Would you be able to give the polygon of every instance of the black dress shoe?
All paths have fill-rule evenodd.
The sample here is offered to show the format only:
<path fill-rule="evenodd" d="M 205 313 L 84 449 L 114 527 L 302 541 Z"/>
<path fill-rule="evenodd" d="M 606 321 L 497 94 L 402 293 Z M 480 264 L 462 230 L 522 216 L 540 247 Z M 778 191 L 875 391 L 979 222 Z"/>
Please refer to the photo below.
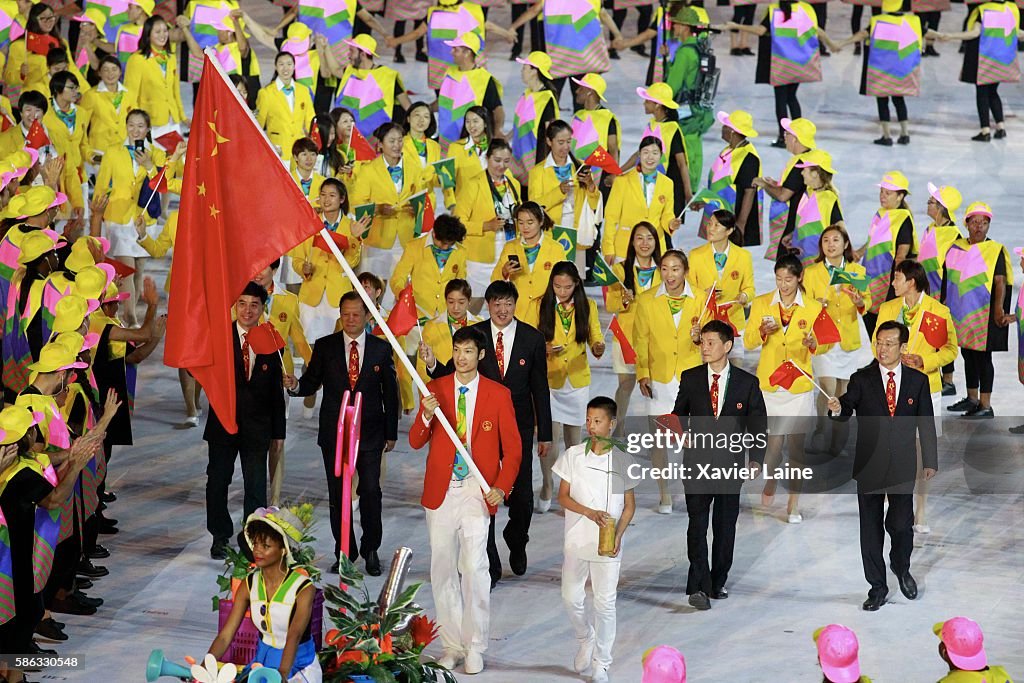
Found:
<path fill-rule="evenodd" d="M 334 574 L 339 574 L 340 565 L 340 561 L 337 560 L 330 566 L 329 573 Z"/>
<path fill-rule="evenodd" d="M 784 138 L 781 136 L 771 143 L 771 147 L 776 148 L 785 148 L 786 144 Z"/>
<path fill-rule="evenodd" d="M 63 630 L 66 626 L 65 622 L 61 622 L 56 620 L 51 618 L 52 619 L 50 619 L 57 628 Z"/>
<path fill-rule="evenodd" d="M 887 593 L 888 592 L 874 593 L 869 592 L 868 597 L 863 604 L 863 611 L 877 611 L 881 606 L 885 604 Z"/>
<path fill-rule="evenodd" d="M 104 491 L 100 499 L 105 503 L 111 503 L 117 501 L 117 496 L 115 492 L 111 491 Z"/>
<path fill-rule="evenodd" d="M 1005 129 L 996 129 L 993 135 L 994 139 L 1003 139 L 1007 137 L 1007 133 Z"/>
<path fill-rule="evenodd" d="M 102 559 L 110 557 L 110 551 L 102 545 L 97 544 L 92 550 L 85 554 L 88 559 Z"/>
<path fill-rule="evenodd" d="M 510 567 L 513 573 L 518 576 L 526 574 L 528 561 L 525 547 L 518 549 L 510 549 L 509 561 Z"/>
<path fill-rule="evenodd" d="M 370 551 L 365 557 L 366 573 L 371 576 L 381 576 L 381 566 L 377 551 Z"/>
<path fill-rule="evenodd" d="M 910 142 L 910 135 L 900 135 L 897 139 L 897 144 L 904 145 L 908 145 Z"/>
<path fill-rule="evenodd" d="M 117 526 L 117 520 L 99 516 L 98 534 L 111 535 L 116 534 L 120 531 Z"/>
<path fill-rule="evenodd" d="M 77 577 L 74 583 L 76 589 L 83 590 L 87 590 L 93 587 L 94 584 L 92 580 L 80 577 Z"/>
<path fill-rule="evenodd" d="M 981 404 L 969 398 L 965 398 L 947 407 L 946 410 L 952 412 L 966 412 Z"/>
<path fill-rule="evenodd" d="M 893 146 L 893 141 L 891 137 L 883 136 L 874 140 L 873 144 L 890 147 Z"/>
<path fill-rule="evenodd" d="M 68 637 L 56 624 L 52 618 L 48 618 L 42 620 L 36 627 L 34 633 L 41 638 L 51 641 L 66 641 Z"/>
<path fill-rule="evenodd" d="M 743 51 L 741 49 L 737 48 L 731 48 L 730 51 L 730 56 L 741 56 L 743 55 Z"/>
<path fill-rule="evenodd" d="M 955 385 L 952 383 L 942 382 L 941 396 L 952 396 L 956 395 L 957 391 Z"/>
<path fill-rule="evenodd" d="M 991 139 L 991 133 L 979 133 L 971 138 L 972 141 L 985 142 L 989 142 Z"/>
<path fill-rule="evenodd" d="M 925 50 L 923 54 L 924 57 L 936 57 L 940 56 L 936 50 L 933 45 L 928 45 Z"/>
<path fill-rule="evenodd" d="M 729 595 L 727 588 L 724 586 L 716 590 L 713 589 L 710 595 L 711 599 L 720 600 L 727 599 Z"/>
<path fill-rule="evenodd" d="M 105 601 L 101 598 L 95 598 L 87 596 L 79 590 L 72 593 L 72 599 L 76 600 L 83 605 L 99 608 Z"/>
<path fill-rule="evenodd" d="M 630 48 L 630 50 L 639 55 L 643 57 L 649 57 L 645 46 L 641 45 Z"/>
<path fill-rule="evenodd" d="M 618 54 L 617 50 L 609 50 L 609 58 L 612 60 L 619 60 L 620 58 L 619 54 Z"/>
<path fill-rule="evenodd" d="M 30 645 L 28 654 L 44 656 L 55 656 L 59 653 L 55 650 L 41 648 L 35 640 L 32 640 Z"/>
<path fill-rule="evenodd" d="M 753 56 L 756 54 L 749 48 L 742 48 L 740 53 L 744 56 Z"/>
<path fill-rule="evenodd" d="M 711 604 L 708 595 L 702 591 L 699 591 L 690 595 L 688 599 L 689 605 L 700 611 L 705 611 L 711 609 Z"/>
<path fill-rule="evenodd" d="M 109 574 L 109 570 L 105 567 L 98 565 L 94 565 L 90 560 L 86 560 L 80 563 L 76 573 L 81 576 L 89 578 L 97 578 L 106 576 Z"/>
<path fill-rule="evenodd" d="M 400 64 L 404 64 L 406 61 L 403 54 L 401 52 L 397 52 L 394 56 L 394 63 Z"/>
<path fill-rule="evenodd" d="M 210 549 L 210 558 L 217 560 L 225 560 L 227 557 L 227 549 L 228 545 L 226 541 L 214 541 Z"/>
<path fill-rule="evenodd" d="M 415 61 L 425 63 L 429 61 L 429 58 L 426 52 L 420 51 L 415 52 Z"/>
<path fill-rule="evenodd" d="M 1019 435 L 1024 435 L 1024 424 L 1013 427 L 1011 427 L 1007 430 L 1012 434 Z"/>
<path fill-rule="evenodd" d="M 83 604 L 70 596 L 63 599 L 55 599 L 51 602 L 50 607 L 51 612 L 56 613 L 87 616 L 95 614 L 97 610 L 96 607 Z"/>
<path fill-rule="evenodd" d="M 898 576 L 898 580 L 901 592 L 909 600 L 913 600 L 917 598 L 918 594 L 918 588 L 916 582 L 909 572 L 906 572 Z"/>

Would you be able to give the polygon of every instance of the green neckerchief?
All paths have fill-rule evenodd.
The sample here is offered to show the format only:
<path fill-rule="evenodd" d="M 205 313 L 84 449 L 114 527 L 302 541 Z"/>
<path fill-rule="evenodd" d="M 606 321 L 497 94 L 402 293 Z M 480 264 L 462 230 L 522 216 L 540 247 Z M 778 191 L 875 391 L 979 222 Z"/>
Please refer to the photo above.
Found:
<path fill-rule="evenodd" d="M 567 308 L 564 304 L 560 303 L 556 306 L 556 311 L 562 325 L 564 332 L 568 333 L 572 325 L 574 313 L 574 306 Z"/>

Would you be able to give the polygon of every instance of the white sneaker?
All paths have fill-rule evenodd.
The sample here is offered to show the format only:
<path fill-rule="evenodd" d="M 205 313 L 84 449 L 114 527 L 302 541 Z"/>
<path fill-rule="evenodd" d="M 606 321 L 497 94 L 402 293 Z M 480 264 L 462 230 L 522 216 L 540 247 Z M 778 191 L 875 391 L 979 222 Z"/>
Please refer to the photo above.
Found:
<path fill-rule="evenodd" d="M 307 407 L 304 405 L 302 410 L 302 414 L 303 418 L 307 420 L 311 420 L 314 415 L 314 411 L 315 407 L 313 408 Z"/>
<path fill-rule="evenodd" d="M 913 532 L 921 534 L 930 534 L 930 526 L 926 525 L 915 524 L 913 527 Z"/>
<path fill-rule="evenodd" d="M 659 504 L 657 508 L 657 513 L 664 515 L 669 515 L 673 513 L 673 506 L 671 502 L 667 504 Z"/>
<path fill-rule="evenodd" d="M 473 675 L 482 672 L 484 668 L 484 661 L 481 653 L 470 651 L 466 655 L 464 665 L 464 672 L 468 675 Z"/>
<path fill-rule="evenodd" d="M 441 658 L 436 662 L 442 667 L 449 670 L 454 670 L 457 665 L 461 662 L 463 658 L 460 652 L 449 650 L 445 650 Z"/>
<path fill-rule="evenodd" d="M 608 683 L 610 681 L 607 668 L 602 666 L 595 666 L 593 674 L 591 678 L 592 683 Z"/>
<path fill-rule="evenodd" d="M 546 499 L 538 497 L 537 503 L 535 509 L 538 514 L 543 514 L 549 511 L 551 507 L 552 501 L 550 498 Z"/>
<path fill-rule="evenodd" d="M 578 673 L 586 675 L 592 670 L 592 661 L 596 644 L 595 635 L 592 633 L 587 639 L 581 642 L 574 659 L 574 670 Z"/>
<path fill-rule="evenodd" d="M 792 513 L 788 515 L 788 524 L 798 524 L 802 523 L 803 519 L 801 513 Z"/>

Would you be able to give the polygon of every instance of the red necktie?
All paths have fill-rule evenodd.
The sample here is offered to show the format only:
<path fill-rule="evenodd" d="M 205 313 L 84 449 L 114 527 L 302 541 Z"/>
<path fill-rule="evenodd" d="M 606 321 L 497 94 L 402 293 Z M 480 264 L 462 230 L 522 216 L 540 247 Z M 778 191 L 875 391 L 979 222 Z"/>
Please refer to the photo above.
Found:
<path fill-rule="evenodd" d="M 359 375 L 360 368 L 359 363 L 358 345 L 357 341 L 353 340 L 350 345 L 350 350 L 348 364 L 348 376 L 350 385 L 350 389 L 354 391 Z"/>
<path fill-rule="evenodd" d="M 896 385 L 893 371 L 888 371 L 888 380 L 886 386 L 886 399 L 890 416 L 894 416 L 897 398 L 896 395 Z"/>
<path fill-rule="evenodd" d="M 712 407 L 713 413 L 717 420 L 718 414 L 719 392 L 719 386 L 718 382 L 720 375 L 718 374 L 712 374 L 712 381 L 710 390 Z"/>
<path fill-rule="evenodd" d="M 505 372 L 503 332 L 499 331 L 497 337 L 495 351 L 500 374 L 503 379 Z"/>
<path fill-rule="evenodd" d="M 247 340 L 247 334 L 242 336 L 242 349 L 243 363 L 246 379 L 248 380 L 250 376 L 251 358 L 251 353 L 250 346 Z"/>

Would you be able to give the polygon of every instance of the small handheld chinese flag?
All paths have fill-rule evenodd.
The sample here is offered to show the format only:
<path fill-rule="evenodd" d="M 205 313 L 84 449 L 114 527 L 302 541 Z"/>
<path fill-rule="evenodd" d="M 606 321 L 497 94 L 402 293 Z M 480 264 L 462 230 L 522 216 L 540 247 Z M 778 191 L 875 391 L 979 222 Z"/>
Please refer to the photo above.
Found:
<path fill-rule="evenodd" d="M 770 375 L 769 379 L 770 385 L 780 387 L 788 391 L 792 387 L 793 383 L 803 375 L 800 369 L 795 366 L 792 361 L 786 360 Z"/>
<path fill-rule="evenodd" d="M 15 124 L 7 114 L 0 112 L 0 132 L 3 132 L 13 127 Z"/>
<path fill-rule="evenodd" d="M 355 153 L 355 160 L 360 161 L 369 161 L 377 158 L 377 153 L 363 135 L 359 131 L 357 127 L 353 126 L 351 135 L 350 148 Z"/>
<path fill-rule="evenodd" d="M 820 344 L 831 344 L 841 342 L 841 334 L 831 317 L 824 308 L 822 309 L 815 321 L 812 328 L 816 341 Z"/>
<path fill-rule="evenodd" d="M 104 257 L 102 262 L 108 264 L 114 268 L 115 275 L 119 277 L 128 277 L 134 274 L 137 271 L 123 262 L 111 257 Z"/>
<path fill-rule="evenodd" d="M 285 341 L 273 324 L 269 322 L 265 322 L 252 328 L 246 336 L 246 340 L 253 351 L 257 354 L 275 354 L 279 351 L 285 349 Z"/>
<path fill-rule="evenodd" d="M 180 143 L 184 141 L 184 138 L 176 131 L 170 131 L 154 139 L 154 142 L 164 149 L 167 153 L 172 154 Z"/>
<path fill-rule="evenodd" d="M 51 142 L 41 122 L 37 119 L 30 125 L 26 139 L 26 145 L 34 149 L 38 150 L 43 147 L 50 145 Z"/>
<path fill-rule="evenodd" d="M 163 167 L 159 169 L 157 177 L 149 180 L 148 185 L 150 190 L 162 194 L 168 193 L 169 189 L 165 169 Z"/>
<path fill-rule="evenodd" d="M 622 175 L 622 170 L 608 151 L 604 149 L 600 144 L 584 161 L 584 165 L 597 167 L 613 175 Z"/>
<path fill-rule="evenodd" d="M 636 364 L 636 353 L 628 337 L 620 324 L 617 316 L 614 316 L 610 324 L 610 328 L 615 338 L 619 343 L 625 364 Z"/>
<path fill-rule="evenodd" d="M 319 130 L 319 126 L 314 122 L 311 126 L 310 138 L 314 143 L 319 151 L 323 148 L 322 142 L 322 138 Z"/>
<path fill-rule="evenodd" d="M 400 337 L 409 333 L 418 324 L 418 316 L 411 281 L 399 294 L 397 300 L 386 321 L 388 326 L 396 337 Z"/>
<path fill-rule="evenodd" d="M 331 238 L 337 246 L 343 252 L 348 249 L 350 245 L 349 240 L 346 236 L 335 232 L 330 232 Z M 332 253 L 330 247 L 321 235 L 319 234 L 314 237 L 313 246 L 328 253 Z"/>
<path fill-rule="evenodd" d="M 926 310 L 923 314 L 920 327 L 920 331 L 929 345 L 938 350 L 948 342 L 948 333 L 946 321 L 944 318 Z"/>

